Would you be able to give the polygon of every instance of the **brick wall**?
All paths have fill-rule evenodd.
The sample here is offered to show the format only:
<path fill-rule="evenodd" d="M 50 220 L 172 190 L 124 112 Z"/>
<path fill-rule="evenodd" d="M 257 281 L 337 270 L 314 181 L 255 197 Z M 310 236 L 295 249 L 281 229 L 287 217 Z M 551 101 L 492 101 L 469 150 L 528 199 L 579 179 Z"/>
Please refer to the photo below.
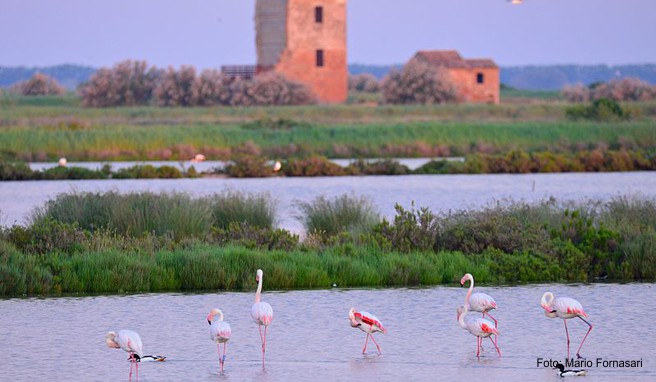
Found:
<path fill-rule="evenodd" d="M 498 104 L 500 100 L 499 97 L 500 81 L 498 68 L 451 68 L 447 69 L 456 85 L 459 89 L 463 97 L 465 102 L 480 103 L 487 103 Z M 483 83 L 477 83 L 477 76 L 479 73 L 483 75 Z"/>
<path fill-rule="evenodd" d="M 309 86 L 321 102 L 330 103 L 341 103 L 346 101 L 348 94 L 348 78 L 346 40 L 346 0 L 287 0 L 286 31 L 286 46 L 273 70 L 284 75 L 291 80 L 303 83 Z M 323 8 L 323 22 L 319 23 L 315 21 L 315 9 L 319 5 Z M 323 50 L 323 67 L 317 67 L 317 50 Z"/>

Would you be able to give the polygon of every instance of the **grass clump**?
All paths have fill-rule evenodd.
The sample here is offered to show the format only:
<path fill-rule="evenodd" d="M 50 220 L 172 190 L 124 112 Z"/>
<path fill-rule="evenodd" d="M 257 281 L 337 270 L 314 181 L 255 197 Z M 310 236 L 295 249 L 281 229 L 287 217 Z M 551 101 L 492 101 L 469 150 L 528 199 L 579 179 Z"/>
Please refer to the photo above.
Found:
<path fill-rule="evenodd" d="M 252 194 L 245 194 L 233 191 L 230 191 L 222 194 L 215 194 L 207 199 L 210 205 L 212 226 L 223 229 L 228 229 L 231 223 L 247 224 L 248 226 L 269 229 L 273 229 L 276 222 L 276 206 L 274 202 L 267 193 Z"/>
<path fill-rule="evenodd" d="M 347 194 L 342 195 L 329 200 L 324 196 L 318 197 L 310 202 L 302 202 L 298 204 L 301 211 L 300 219 L 308 233 L 320 233 L 327 236 L 334 236 L 342 232 L 356 233 L 368 231 L 381 220 L 378 213 L 370 200 L 363 196 L 351 196 Z"/>

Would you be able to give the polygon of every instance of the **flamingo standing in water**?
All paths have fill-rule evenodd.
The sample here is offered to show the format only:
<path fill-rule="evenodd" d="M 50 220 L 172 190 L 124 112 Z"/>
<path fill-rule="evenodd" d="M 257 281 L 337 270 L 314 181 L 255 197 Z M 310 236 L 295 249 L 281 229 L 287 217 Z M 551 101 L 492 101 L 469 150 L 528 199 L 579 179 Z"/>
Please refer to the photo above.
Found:
<path fill-rule="evenodd" d="M 136 332 L 129 330 L 120 330 L 118 334 L 112 331 L 107 333 L 105 337 L 107 346 L 113 348 L 121 349 L 129 353 L 131 363 L 129 375 L 129 379 L 131 380 L 132 374 L 132 369 L 133 365 L 136 365 L 136 378 L 138 381 L 138 373 L 139 363 L 136 359 L 143 357 L 143 350 L 141 338 Z"/>
<path fill-rule="evenodd" d="M 465 298 L 465 305 L 469 311 L 477 312 L 481 312 L 484 319 L 486 314 L 493 320 L 496 328 L 498 328 L 498 321 L 488 312 L 497 308 L 497 304 L 493 298 L 487 294 L 483 293 L 472 293 L 474 286 L 474 277 L 468 273 L 461 278 L 461 285 L 464 285 L 468 279 L 470 282 L 470 286 L 467 294 Z"/>
<path fill-rule="evenodd" d="M 594 326 L 582 317 L 588 317 L 588 316 L 583 309 L 582 305 L 575 299 L 567 297 L 562 297 L 554 298 L 553 292 L 545 292 L 542 297 L 541 301 L 541 305 L 545 311 L 545 315 L 550 318 L 558 317 L 562 318 L 565 326 L 567 339 L 567 357 L 569 360 L 570 354 L 570 341 L 567 324 L 566 320 L 577 317 L 587 324 L 589 328 L 580 345 L 576 353 L 577 358 L 581 358 L 580 351 L 588 335 Z"/>
<path fill-rule="evenodd" d="M 210 338 L 217 344 L 217 348 L 221 369 L 223 371 L 226 355 L 225 357 L 226 352 L 227 342 L 231 336 L 231 328 L 229 324 L 223 320 L 224 316 L 221 310 L 215 308 L 208 314 L 207 319 L 209 325 L 210 323 Z M 221 353 L 220 346 L 223 342 L 223 353 Z"/>
<path fill-rule="evenodd" d="M 476 354 L 479 358 L 482 344 L 482 339 L 486 337 L 490 338 L 500 357 L 501 356 L 501 352 L 495 341 L 491 339 L 492 335 L 499 336 L 498 328 L 494 327 L 492 321 L 482 318 L 466 317 L 468 310 L 467 306 L 460 306 L 457 310 L 457 319 L 461 327 L 477 337 L 477 350 Z"/>
<path fill-rule="evenodd" d="M 349 319 L 351 327 L 358 328 L 367 334 L 365 344 L 362 353 L 365 355 L 369 337 L 373 340 L 377 348 L 379 356 L 381 353 L 380 348 L 372 334 L 378 332 L 385 333 L 387 332 L 382 323 L 378 319 L 377 317 L 369 313 L 362 311 L 358 312 L 352 307 L 349 312 Z"/>
<path fill-rule="evenodd" d="M 258 285 L 255 297 L 255 302 L 252 307 L 251 312 L 251 316 L 258 325 L 262 344 L 262 364 L 264 369 L 265 363 L 265 357 L 266 341 L 267 329 L 271 322 L 273 317 L 273 311 L 271 305 L 265 302 L 261 302 L 261 294 L 263 279 L 263 271 L 258 268 L 256 275 L 256 280 Z M 264 335 L 262 332 L 262 326 L 264 326 Z"/>

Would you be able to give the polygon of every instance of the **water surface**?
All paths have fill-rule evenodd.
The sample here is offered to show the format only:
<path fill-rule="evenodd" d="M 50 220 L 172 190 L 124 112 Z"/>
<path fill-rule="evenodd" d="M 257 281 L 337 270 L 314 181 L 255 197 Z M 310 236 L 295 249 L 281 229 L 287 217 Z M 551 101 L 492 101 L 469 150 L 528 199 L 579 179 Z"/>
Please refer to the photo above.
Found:
<path fill-rule="evenodd" d="M 585 381 L 656 380 L 656 366 L 654 362 L 656 329 L 651 323 L 653 313 L 643 305 L 654 298 L 654 284 L 539 285 L 515 287 L 476 287 L 496 298 L 499 307 L 494 316 L 499 320 L 501 359 L 497 356 L 488 340 L 481 358 L 475 356 L 476 339 L 456 323 L 456 308 L 464 299 L 466 288 L 440 287 L 421 289 L 381 289 L 266 292 L 266 274 L 264 299 L 274 308 L 274 319 L 269 330 L 266 371 L 262 370 L 258 329 L 249 314 L 255 293 L 160 294 L 0 300 L 0 340 L 4 349 L 0 361 L 0 374 L 5 381 L 118 381 L 127 379 L 129 368 L 125 351 L 105 347 L 104 336 L 107 331 L 129 328 L 141 333 L 145 354 L 158 353 L 168 356 L 167 362 L 141 364 L 140 381 L 298 381 L 303 380 L 336 381 L 374 380 L 387 381 L 471 380 L 500 381 L 559 381 L 552 369 L 535 367 L 537 357 L 562 360 L 565 356 L 565 334 L 562 320 L 546 318 L 538 303 L 545 290 L 576 298 L 582 303 L 594 327 L 581 353 L 589 359 L 643 359 L 643 368 L 633 369 L 590 368 Z M 349 326 L 347 315 L 351 306 L 376 314 L 388 329 L 388 333 L 375 335 L 384 353 L 378 356 L 372 343 L 366 356 L 361 354 L 366 334 Z M 233 336 L 228 345 L 225 373 L 220 375 L 216 347 L 210 339 L 206 316 L 213 307 L 221 308 L 232 328 Z M 588 327 L 574 318 L 568 321 L 574 352 Z"/>
<path fill-rule="evenodd" d="M 387 218 L 395 216 L 394 206 L 397 202 L 408 209 L 413 201 L 419 207 L 425 206 L 436 212 L 447 211 L 451 209 L 476 208 L 507 198 L 516 200 L 537 201 L 553 196 L 560 200 L 606 200 L 619 195 L 638 195 L 650 197 L 656 197 L 656 172 L 628 172 L 624 173 L 587 173 L 502 175 L 420 175 L 398 176 L 361 176 L 298 178 L 275 177 L 269 178 L 234 179 L 230 178 L 106 180 L 0 182 L 0 225 L 24 224 L 35 207 L 40 207 L 60 193 L 76 191 L 104 192 L 112 190 L 125 193 L 145 191 L 160 192 L 185 192 L 195 196 L 209 195 L 229 189 L 247 192 L 268 192 L 278 203 L 278 222 L 280 227 L 299 232 L 303 229 L 296 217 L 299 213 L 297 206 L 299 201 L 309 201 L 320 195 L 331 197 L 347 193 L 369 196 L 377 209 Z"/>

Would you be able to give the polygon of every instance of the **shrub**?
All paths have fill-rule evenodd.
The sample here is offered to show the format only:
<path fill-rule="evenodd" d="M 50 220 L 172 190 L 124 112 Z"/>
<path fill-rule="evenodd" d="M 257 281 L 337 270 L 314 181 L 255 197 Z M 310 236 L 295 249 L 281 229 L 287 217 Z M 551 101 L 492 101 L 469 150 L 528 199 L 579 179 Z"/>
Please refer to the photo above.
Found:
<path fill-rule="evenodd" d="M 594 87 L 591 92 L 591 98 L 594 100 L 604 99 L 604 98 L 616 101 L 644 101 L 656 98 L 656 87 L 649 84 L 637 78 L 626 78 L 622 79 L 611 80 L 610 82 L 600 84 Z"/>
<path fill-rule="evenodd" d="M 286 79 L 283 75 L 273 72 L 268 72 L 254 77 L 252 86 L 249 90 L 252 95 L 252 101 L 254 105 L 270 106 L 283 105 L 300 105 L 311 104 L 316 102 L 315 98 L 310 89 L 306 86 L 296 82 Z"/>
<path fill-rule="evenodd" d="M 601 98 L 593 101 L 591 105 L 587 106 L 580 105 L 568 107 L 566 110 L 566 116 L 570 119 L 574 120 L 585 119 L 600 121 L 613 121 L 629 119 L 631 118 L 631 114 L 623 109 L 618 102 L 612 99 L 605 98 Z"/>
<path fill-rule="evenodd" d="M 232 81 L 229 77 L 222 75 L 220 71 L 207 69 L 202 71 L 197 81 L 196 90 L 197 94 L 198 104 L 202 106 L 225 105 L 229 105 L 232 96 L 230 90 L 230 84 Z"/>
<path fill-rule="evenodd" d="M 459 100 L 458 91 L 446 73 L 432 67 L 427 64 L 416 61 L 411 61 L 400 70 L 393 69 L 390 73 L 384 80 L 382 85 L 383 99 L 385 103 L 398 104 L 435 104 L 451 102 L 455 102 Z"/>
<path fill-rule="evenodd" d="M 15 225 L 8 230 L 7 236 L 8 240 L 24 253 L 37 254 L 45 254 L 55 252 L 64 252 L 68 253 L 79 252 L 83 250 L 83 245 L 87 240 L 86 234 L 75 222 L 71 223 L 66 223 L 48 218 L 44 218 L 27 227 Z"/>
<path fill-rule="evenodd" d="M 379 80 L 375 76 L 371 74 L 365 73 L 354 75 L 349 76 L 349 83 L 348 81 L 349 90 L 362 92 L 373 93 L 379 92 L 381 88 Z"/>
<path fill-rule="evenodd" d="M 266 158 L 258 155 L 243 154 L 239 154 L 234 157 L 232 161 L 226 165 L 222 171 L 229 176 L 238 178 L 255 177 L 265 177 L 272 176 L 274 173 Z"/>
<path fill-rule="evenodd" d="M 162 75 L 161 81 L 159 83 L 154 92 L 154 98 L 157 105 L 162 106 L 178 106 L 187 107 L 196 105 L 198 102 L 198 85 L 196 81 L 196 72 L 194 67 L 182 65 L 177 72 L 173 67 L 169 67 Z"/>
<path fill-rule="evenodd" d="M 356 234 L 362 232 L 370 231 L 372 227 L 380 221 L 380 217 L 369 198 L 363 197 L 350 196 L 346 193 L 333 199 L 329 199 L 323 196 L 320 196 L 310 202 L 300 202 L 299 207 L 302 213 L 298 217 L 303 224 L 308 233 L 314 233 L 322 235 L 326 237 L 334 236 L 342 232 L 348 232 L 352 234 Z"/>
<path fill-rule="evenodd" d="M 80 87 L 83 105 L 89 107 L 104 107 L 145 105 L 149 103 L 157 83 L 161 75 L 160 71 L 154 67 L 148 68 L 146 61 L 135 61 L 128 60 L 118 63 L 112 68 L 102 68 L 92 75 L 89 82 Z"/>
<path fill-rule="evenodd" d="M 350 163 L 344 170 L 349 174 L 354 175 L 401 175 L 410 174 L 411 172 L 407 166 L 401 164 L 397 161 L 393 160 L 367 161 L 361 159 Z"/>
<path fill-rule="evenodd" d="M 424 207 L 418 210 L 414 208 L 414 201 L 409 211 L 398 204 L 395 205 L 396 215 L 392 224 L 385 219 L 379 224 L 373 228 L 374 233 L 378 234 L 386 239 L 393 250 L 404 252 L 419 251 L 429 251 L 434 249 L 438 233 L 438 229 L 436 217 L 428 208 Z"/>
<path fill-rule="evenodd" d="M 310 177 L 315 176 L 333 176 L 346 175 L 346 171 L 340 166 L 323 157 L 317 156 L 306 158 L 290 159 L 284 167 L 284 174 L 287 176 L 306 176 Z"/>
<path fill-rule="evenodd" d="M 563 98 L 569 102 L 576 103 L 584 103 L 590 101 L 591 93 L 591 89 L 588 87 L 580 83 L 573 85 L 567 85 L 563 88 L 562 93 Z"/>
<path fill-rule="evenodd" d="M 12 162 L 0 161 L 0 180 L 4 181 L 7 180 L 9 181 L 14 180 L 28 180 L 33 178 L 33 172 L 29 165 L 23 162 Z"/>
<path fill-rule="evenodd" d="M 266 228 L 253 226 L 245 222 L 241 223 L 234 221 L 229 223 L 226 228 L 221 228 L 213 227 L 211 233 L 210 242 L 224 246 L 229 245 L 236 245 L 245 247 L 251 249 L 292 251 L 297 249 L 299 242 L 299 237 L 286 230 Z"/>
<path fill-rule="evenodd" d="M 29 96 L 61 95 L 66 93 L 66 89 L 59 84 L 55 79 L 42 73 L 36 73 L 28 80 L 17 84 L 12 87 L 12 89 L 22 95 Z"/>

